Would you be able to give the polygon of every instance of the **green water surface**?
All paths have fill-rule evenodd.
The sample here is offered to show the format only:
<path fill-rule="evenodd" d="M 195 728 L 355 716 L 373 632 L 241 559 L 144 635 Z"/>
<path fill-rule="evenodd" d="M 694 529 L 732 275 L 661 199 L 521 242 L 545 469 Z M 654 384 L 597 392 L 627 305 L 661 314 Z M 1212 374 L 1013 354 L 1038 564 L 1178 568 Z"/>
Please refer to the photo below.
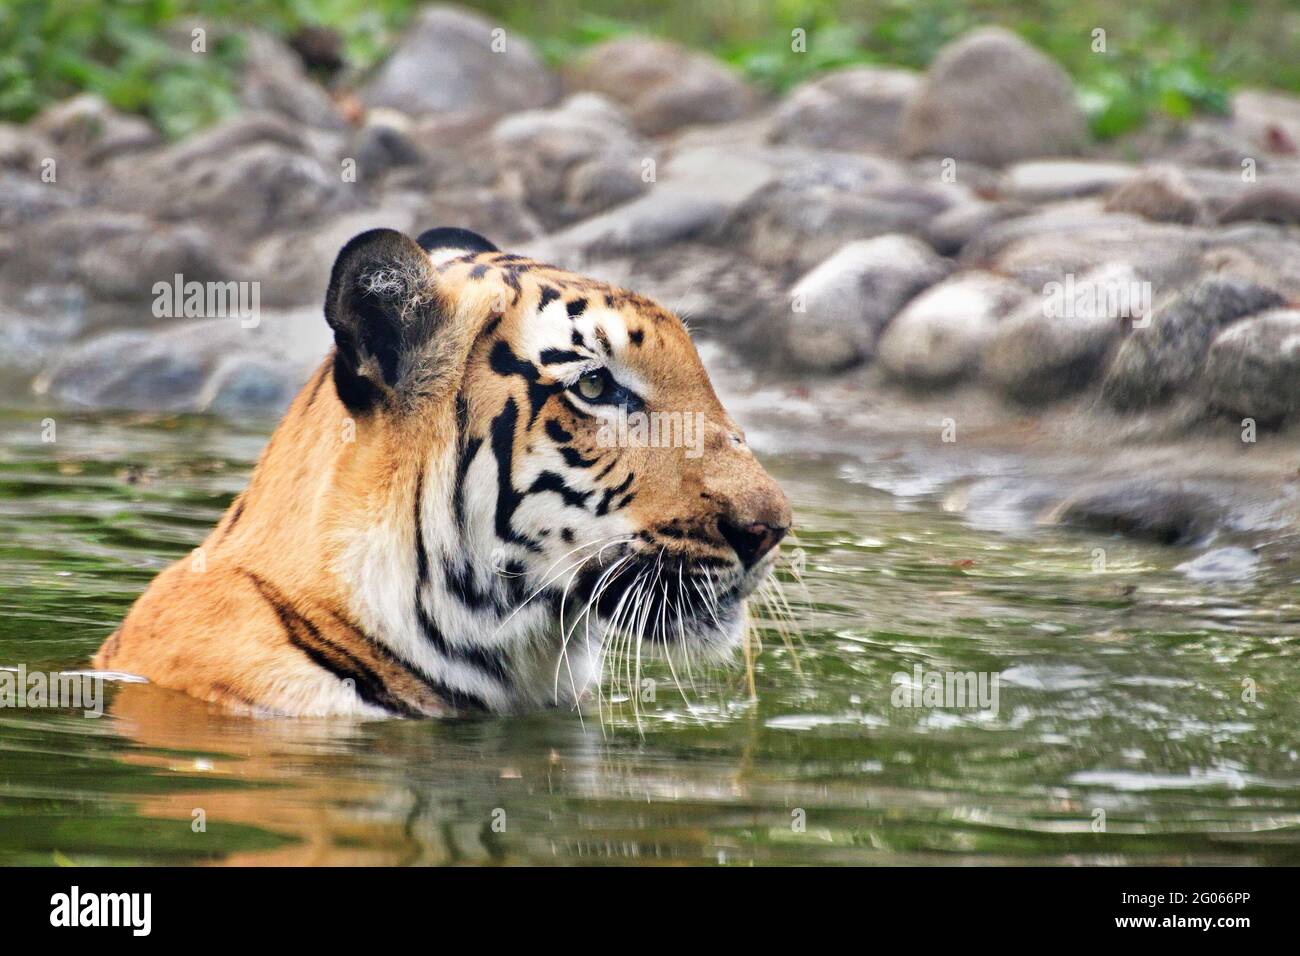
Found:
<path fill-rule="evenodd" d="M 638 725 L 626 707 L 605 722 L 564 710 L 510 718 L 360 723 L 238 719 L 149 685 L 115 685 L 102 718 L 51 709 L 0 709 L 0 864 L 310 863 L 885 864 L 1033 863 L 1300 864 L 1300 610 L 1295 562 L 1262 561 L 1253 573 L 1228 581 L 1199 581 L 1177 567 L 1200 553 L 1051 528 L 997 526 L 945 508 L 944 481 L 900 480 L 897 464 L 825 453 L 779 454 L 766 460 L 795 503 L 805 587 L 786 586 L 803 634 L 793 654 L 770 628 L 756 665 L 757 703 L 749 701 L 743 668 L 697 674 L 684 702 L 665 672 Z M 244 483 L 271 425 L 241 428 L 211 420 L 60 416 L 55 443 L 43 443 L 41 416 L 24 412 L 0 417 L 0 667 L 80 668 L 156 572 L 199 542 Z M 972 671 L 999 676 L 998 709 L 895 707 L 895 674 L 927 671 Z"/>

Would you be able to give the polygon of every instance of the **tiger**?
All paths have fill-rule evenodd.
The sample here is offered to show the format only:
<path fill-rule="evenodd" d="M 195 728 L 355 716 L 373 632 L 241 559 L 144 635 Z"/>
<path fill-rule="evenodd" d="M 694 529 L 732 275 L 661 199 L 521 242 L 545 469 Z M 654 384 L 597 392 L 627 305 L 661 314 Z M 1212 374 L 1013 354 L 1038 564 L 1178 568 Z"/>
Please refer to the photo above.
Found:
<path fill-rule="evenodd" d="M 633 641 L 637 655 L 729 661 L 745 635 L 749 599 L 769 576 L 792 520 L 791 506 L 720 402 L 685 324 L 673 312 L 639 294 L 511 253 L 469 230 L 442 226 L 412 237 L 389 228 L 365 231 L 344 244 L 332 267 L 323 308 L 334 345 L 288 406 L 241 491 L 199 547 L 157 574 L 93 657 L 94 668 L 133 675 L 233 711 L 261 716 L 383 718 L 517 713 L 590 701 L 612 643 Z M 699 426 L 691 441 L 651 441 L 627 422 L 676 415 Z"/>

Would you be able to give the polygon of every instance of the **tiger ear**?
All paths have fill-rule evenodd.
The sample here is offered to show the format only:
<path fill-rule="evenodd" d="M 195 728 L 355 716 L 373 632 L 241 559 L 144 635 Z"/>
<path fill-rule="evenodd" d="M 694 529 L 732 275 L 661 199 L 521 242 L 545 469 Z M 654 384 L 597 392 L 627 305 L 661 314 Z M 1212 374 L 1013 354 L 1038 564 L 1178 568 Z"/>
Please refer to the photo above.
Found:
<path fill-rule="evenodd" d="M 468 253 L 499 252 L 498 248 L 486 238 L 470 230 L 454 227 L 439 227 L 426 230 L 420 234 L 416 241 L 432 257 L 438 258 L 445 254 L 458 255 Z"/>
<path fill-rule="evenodd" d="M 333 268 L 325 303 L 325 318 L 334 332 L 336 347 L 334 375 L 339 397 L 352 412 L 364 412 L 379 403 L 405 404 L 427 391 L 439 375 L 435 360 L 436 342 L 450 314 L 435 284 L 435 273 L 426 252 L 413 240 L 392 229 L 374 229 L 354 237 L 341 249 Z"/>

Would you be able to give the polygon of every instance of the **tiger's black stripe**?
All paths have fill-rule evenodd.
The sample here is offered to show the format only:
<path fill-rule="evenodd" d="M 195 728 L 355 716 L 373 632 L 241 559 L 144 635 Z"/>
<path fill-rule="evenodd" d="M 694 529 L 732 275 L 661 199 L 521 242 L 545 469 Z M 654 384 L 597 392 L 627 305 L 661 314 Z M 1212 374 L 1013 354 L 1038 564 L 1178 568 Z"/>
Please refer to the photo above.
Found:
<path fill-rule="evenodd" d="M 376 640 L 358 625 L 335 612 L 329 612 L 340 625 L 347 628 L 364 641 L 380 656 L 388 662 L 402 668 L 439 698 L 446 700 L 454 709 L 487 712 L 489 708 L 485 700 L 472 692 L 455 688 L 429 676 L 415 665 L 394 653 L 387 647 Z"/>
<path fill-rule="evenodd" d="M 471 665 L 492 676 L 507 688 L 512 686 L 513 681 L 502 657 L 489 649 L 468 647 L 450 643 L 425 608 L 422 595 L 430 578 L 430 563 L 423 536 L 422 510 L 424 475 L 422 470 L 417 476 L 414 511 L 417 570 L 414 604 L 417 620 L 423 636 L 440 654 L 448 659 Z"/>
<path fill-rule="evenodd" d="M 381 677 L 371 668 L 348 651 L 324 637 L 316 626 L 298 611 L 278 589 L 251 571 L 240 569 L 250 580 L 260 595 L 274 610 L 290 642 L 318 666 L 342 680 L 349 681 L 363 701 L 393 713 L 405 716 L 421 716 L 422 712 L 405 701 L 393 695 Z"/>
<path fill-rule="evenodd" d="M 539 357 L 542 365 L 549 365 L 564 364 L 585 361 L 591 357 L 572 350 L 553 348 L 548 348 L 541 351 Z"/>
<path fill-rule="evenodd" d="M 523 500 L 523 495 L 515 489 L 512 476 L 513 447 L 518 419 L 518 407 L 514 399 L 510 398 L 506 402 L 501 412 L 492 422 L 490 431 L 492 452 L 497 461 L 497 497 L 495 517 L 495 531 L 500 540 L 520 544 L 535 552 L 542 550 L 539 544 L 513 528 L 512 520 L 514 513 Z"/>
<path fill-rule="evenodd" d="M 217 545 L 226 539 L 240 520 L 243 514 L 245 505 L 245 494 L 241 494 L 237 500 L 229 521 L 217 539 Z"/>
<path fill-rule="evenodd" d="M 631 485 L 635 477 L 635 472 L 629 472 L 624 481 L 614 488 L 606 489 L 595 513 L 602 516 L 608 513 L 610 509 L 610 504 L 613 499 L 625 493 Z"/>
<path fill-rule="evenodd" d="M 574 507 L 584 507 L 592 492 L 588 491 L 578 491 L 570 487 L 559 474 L 549 471 L 543 471 L 536 477 L 529 490 L 529 494 L 549 491 L 560 495 L 566 505 Z"/>

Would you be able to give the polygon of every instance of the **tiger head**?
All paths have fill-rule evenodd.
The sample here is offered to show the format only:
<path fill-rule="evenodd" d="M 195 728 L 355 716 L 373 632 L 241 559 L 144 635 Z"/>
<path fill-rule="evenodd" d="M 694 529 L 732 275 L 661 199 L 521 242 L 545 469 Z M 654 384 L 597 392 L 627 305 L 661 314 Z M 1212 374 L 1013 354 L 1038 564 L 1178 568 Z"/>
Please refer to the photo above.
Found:
<path fill-rule="evenodd" d="M 364 509 L 352 513 L 338 572 L 349 580 L 355 612 L 389 642 L 414 624 L 415 638 L 395 641 L 403 655 L 498 706 L 581 691 L 598 672 L 603 647 L 630 638 L 645 655 L 675 652 L 716 658 L 734 648 L 744 635 L 747 599 L 768 575 L 792 518 L 787 498 L 748 448 L 742 431 L 723 408 L 682 321 L 647 298 L 498 250 L 481 236 L 458 229 L 433 229 L 416 239 L 382 228 L 359 235 L 343 248 L 333 269 L 325 310 L 336 341 L 332 372 L 334 390 L 357 429 L 351 457 L 385 469 L 384 480 L 410 483 L 412 598 L 396 582 L 403 563 L 391 557 L 392 529 L 369 535 Z"/>

